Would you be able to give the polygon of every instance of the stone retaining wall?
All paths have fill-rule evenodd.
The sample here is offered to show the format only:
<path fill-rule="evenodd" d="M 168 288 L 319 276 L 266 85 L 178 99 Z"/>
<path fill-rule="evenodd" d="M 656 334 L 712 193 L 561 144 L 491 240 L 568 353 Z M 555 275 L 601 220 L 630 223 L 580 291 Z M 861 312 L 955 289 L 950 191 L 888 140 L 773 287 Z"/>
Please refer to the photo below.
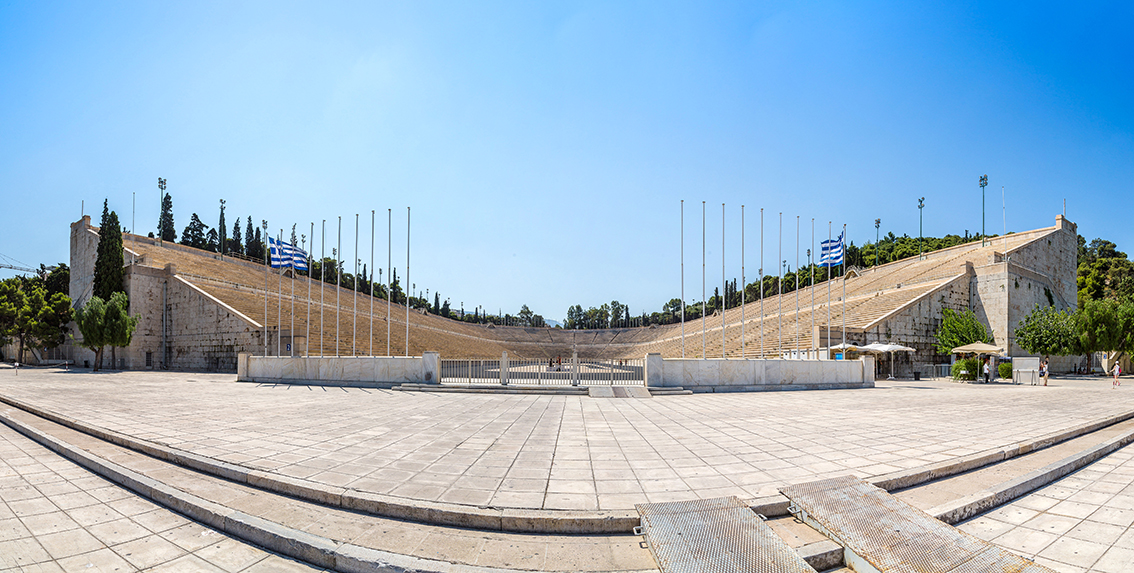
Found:
<path fill-rule="evenodd" d="M 293 357 L 255 356 L 248 353 L 240 353 L 237 362 L 237 381 L 278 383 L 283 382 L 309 382 L 349 386 L 388 386 L 406 383 L 439 383 L 440 361 L 438 352 L 425 352 L 421 357 Z"/>
<path fill-rule="evenodd" d="M 699 359 L 663 359 L 660 354 L 652 353 L 646 356 L 645 378 L 648 387 L 680 387 L 697 392 L 765 391 L 837 389 L 874 387 L 874 358 L 869 356 L 856 360 Z"/>

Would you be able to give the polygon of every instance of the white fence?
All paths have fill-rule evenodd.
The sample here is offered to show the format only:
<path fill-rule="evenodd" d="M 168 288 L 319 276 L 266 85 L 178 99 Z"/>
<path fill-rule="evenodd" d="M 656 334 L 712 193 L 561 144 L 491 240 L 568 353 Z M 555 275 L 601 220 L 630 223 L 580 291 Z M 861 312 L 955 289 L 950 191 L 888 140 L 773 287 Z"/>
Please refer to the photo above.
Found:
<path fill-rule="evenodd" d="M 612 385 L 644 385 L 644 359 L 607 360 L 589 359 L 578 359 L 576 363 L 535 360 L 465 359 L 441 359 L 441 382 L 450 384 L 527 385 L 579 385 L 583 386 Z"/>

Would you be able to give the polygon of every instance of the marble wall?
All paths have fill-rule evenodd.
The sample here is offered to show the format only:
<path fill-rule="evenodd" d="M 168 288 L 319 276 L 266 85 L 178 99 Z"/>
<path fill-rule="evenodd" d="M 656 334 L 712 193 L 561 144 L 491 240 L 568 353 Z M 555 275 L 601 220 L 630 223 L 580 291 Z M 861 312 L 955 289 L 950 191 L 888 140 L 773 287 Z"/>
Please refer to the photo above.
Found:
<path fill-rule="evenodd" d="M 426 351 L 421 357 L 267 357 L 241 353 L 238 358 L 237 369 L 237 380 L 255 382 L 275 382 L 292 381 L 333 383 L 338 385 L 367 384 L 438 383 L 440 366 L 439 353 Z"/>
<path fill-rule="evenodd" d="M 648 387 L 680 387 L 698 392 L 801 390 L 873 387 L 874 358 L 870 357 L 846 361 L 824 360 L 695 359 L 663 359 L 660 354 L 648 354 L 646 360 L 646 382 Z"/>

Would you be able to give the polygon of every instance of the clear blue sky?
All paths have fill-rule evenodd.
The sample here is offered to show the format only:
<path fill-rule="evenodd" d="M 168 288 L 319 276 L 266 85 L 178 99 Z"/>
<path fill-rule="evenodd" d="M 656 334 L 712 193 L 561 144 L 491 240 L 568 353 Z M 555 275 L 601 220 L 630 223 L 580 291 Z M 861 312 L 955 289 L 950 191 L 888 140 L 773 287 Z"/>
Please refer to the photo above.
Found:
<path fill-rule="evenodd" d="M 720 283 L 721 203 L 727 204 L 727 275 L 740 276 L 740 204 L 746 206 L 746 273 L 751 281 L 759 266 L 759 208 L 766 209 L 765 266 L 774 269 L 777 213 L 784 212 L 784 257 L 795 267 L 795 216 L 802 216 L 806 250 L 812 216 L 826 235 L 826 221 L 845 222 L 856 245 L 874 238 L 873 219 L 895 234 L 918 234 L 917 198 L 924 195 L 926 235 L 980 231 L 980 175 L 988 173 L 987 230 L 1002 232 L 1001 185 L 1005 189 L 1008 231 L 1050 226 L 1063 207 L 1087 239 L 1102 236 L 1134 251 L 1130 205 L 1134 192 L 1134 8 L 1130 2 L 1049 3 L 801 2 L 786 3 L 518 2 L 283 3 L 274 2 L 3 3 L 0 13 L 0 254 L 34 265 L 68 260 L 68 224 L 79 218 L 81 200 L 97 221 L 104 197 L 129 227 L 132 193 L 137 193 L 137 231 L 154 231 L 159 207 L 156 179 L 167 177 L 179 236 L 194 211 L 215 227 L 220 199 L 227 199 L 229 227 L 236 216 L 268 220 L 273 231 L 328 220 L 328 240 L 343 215 L 346 259 L 352 259 L 355 212 L 363 215 L 361 259 L 369 260 L 369 213 L 378 210 L 377 259 L 386 266 L 386 209 L 394 209 L 394 264 L 404 278 L 406 206 L 413 207 L 411 281 L 459 304 L 515 313 L 523 303 L 548 318 L 562 320 L 569 304 L 592 306 L 617 298 L 634 312 L 653 311 L 679 292 L 678 201 L 686 199 L 686 294 L 691 301 L 700 291 L 700 202 L 708 202 L 708 289 Z"/>

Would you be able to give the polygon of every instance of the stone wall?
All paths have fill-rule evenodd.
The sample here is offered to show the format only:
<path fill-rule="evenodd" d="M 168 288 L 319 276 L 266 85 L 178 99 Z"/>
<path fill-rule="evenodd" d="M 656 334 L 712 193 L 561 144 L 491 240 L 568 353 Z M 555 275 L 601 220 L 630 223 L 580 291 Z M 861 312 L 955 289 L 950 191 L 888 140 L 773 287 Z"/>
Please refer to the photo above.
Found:
<path fill-rule="evenodd" d="M 882 377 L 890 375 L 892 360 L 894 374 L 898 377 L 912 377 L 915 370 L 927 376 L 931 375 L 927 365 L 949 362 L 949 357 L 936 351 L 936 334 L 940 326 L 943 308 L 959 311 L 969 308 L 971 283 L 970 278 L 971 267 L 959 267 L 957 271 L 965 273 L 936 289 L 916 299 L 903 308 L 867 327 L 863 343 L 898 344 L 914 348 L 915 353 L 901 352 L 882 357 L 877 361 L 875 375 Z"/>
<path fill-rule="evenodd" d="M 266 357 L 242 353 L 238 356 L 237 379 L 241 381 L 277 383 L 284 382 L 319 383 L 347 386 L 390 386 L 405 383 L 439 383 L 440 369 L 440 358 L 437 352 L 426 352 L 420 357 Z"/>
<path fill-rule="evenodd" d="M 111 364 L 111 348 L 104 351 L 103 367 L 113 369 L 163 369 L 236 372 L 238 352 L 252 352 L 263 349 L 263 333 L 260 325 L 176 275 L 176 269 L 170 264 L 165 269 L 145 266 L 131 257 L 127 245 L 124 287 L 130 302 L 129 314 L 141 317 L 129 347 L 114 349 L 119 362 Z M 70 287 L 75 306 L 83 304 L 91 297 L 98 238 L 87 216 L 71 226 Z M 93 364 L 94 352 L 76 345 L 72 350 L 77 365 Z M 81 335 L 72 324 L 72 333 L 80 341 Z"/>
<path fill-rule="evenodd" d="M 647 387 L 680 387 L 697 392 L 722 392 L 839 389 L 873 387 L 874 359 L 867 355 L 858 360 L 707 359 L 663 359 L 660 354 L 653 353 L 646 356 L 645 378 Z"/>

